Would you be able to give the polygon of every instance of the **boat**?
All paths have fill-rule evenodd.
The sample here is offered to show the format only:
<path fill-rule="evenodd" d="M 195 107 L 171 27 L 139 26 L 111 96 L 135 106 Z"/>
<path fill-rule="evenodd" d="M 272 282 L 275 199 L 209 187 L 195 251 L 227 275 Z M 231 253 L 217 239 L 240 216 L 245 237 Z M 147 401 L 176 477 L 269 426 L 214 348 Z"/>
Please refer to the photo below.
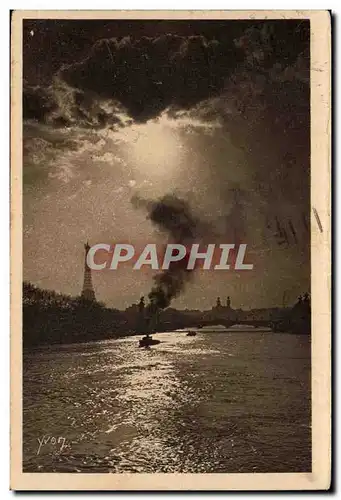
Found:
<path fill-rule="evenodd" d="M 186 336 L 190 337 L 195 336 L 198 334 L 194 331 L 188 331 Z"/>
<path fill-rule="evenodd" d="M 153 339 L 150 335 L 146 335 L 139 340 L 139 347 L 150 347 L 150 346 L 159 344 L 160 342 L 159 340 Z"/>

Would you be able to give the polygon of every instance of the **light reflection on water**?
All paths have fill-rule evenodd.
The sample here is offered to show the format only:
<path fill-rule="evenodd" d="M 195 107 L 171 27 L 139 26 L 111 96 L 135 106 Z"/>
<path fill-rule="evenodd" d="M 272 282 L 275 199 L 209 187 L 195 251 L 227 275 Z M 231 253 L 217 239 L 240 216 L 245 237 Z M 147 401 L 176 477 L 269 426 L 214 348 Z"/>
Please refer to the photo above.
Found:
<path fill-rule="evenodd" d="M 184 332 L 172 332 L 155 335 L 162 343 L 150 349 L 139 349 L 137 337 L 39 349 L 24 354 L 24 471 L 49 472 L 281 472 L 310 470 L 310 342 L 308 337 L 258 331 L 254 332 L 199 332 L 196 337 L 187 337 Z M 66 443 L 62 451 L 49 440 L 37 453 L 39 441 L 44 436 L 65 437 Z"/>

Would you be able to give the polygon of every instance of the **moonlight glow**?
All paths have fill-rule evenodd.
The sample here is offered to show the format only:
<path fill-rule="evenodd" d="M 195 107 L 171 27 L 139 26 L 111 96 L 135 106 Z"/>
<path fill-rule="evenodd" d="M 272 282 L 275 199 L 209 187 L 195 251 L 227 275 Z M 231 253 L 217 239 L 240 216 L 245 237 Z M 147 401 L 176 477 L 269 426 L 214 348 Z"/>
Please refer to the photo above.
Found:
<path fill-rule="evenodd" d="M 129 144 L 129 149 L 133 158 L 132 159 L 145 169 L 158 172 L 163 173 L 178 161 L 182 151 L 181 139 L 175 128 L 159 122 L 151 121 L 144 124 L 131 126 L 121 133 L 124 137 L 123 140 Z"/>

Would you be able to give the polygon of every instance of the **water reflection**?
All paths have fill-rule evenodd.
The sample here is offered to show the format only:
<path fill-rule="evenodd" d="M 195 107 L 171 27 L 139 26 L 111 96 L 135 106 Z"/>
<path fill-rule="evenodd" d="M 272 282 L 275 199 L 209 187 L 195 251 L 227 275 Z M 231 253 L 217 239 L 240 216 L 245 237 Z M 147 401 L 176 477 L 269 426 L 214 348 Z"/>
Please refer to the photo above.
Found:
<path fill-rule="evenodd" d="M 195 337 L 188 337 L 182 332 L 155 335 L 162 343 L 152 349 L 139 349 L 136 337 L 36 350 L 24 355 L 24 467 L 25 471 L 138 472 L 197 472 L 306 471 L 310 469 L 310 346 L 309 337 L 259 332 L 201 332 Z M 65 437 L 66 445 L 61 454 L 49 441 L 37 455 L 37 439 L 44 435 Z"/>

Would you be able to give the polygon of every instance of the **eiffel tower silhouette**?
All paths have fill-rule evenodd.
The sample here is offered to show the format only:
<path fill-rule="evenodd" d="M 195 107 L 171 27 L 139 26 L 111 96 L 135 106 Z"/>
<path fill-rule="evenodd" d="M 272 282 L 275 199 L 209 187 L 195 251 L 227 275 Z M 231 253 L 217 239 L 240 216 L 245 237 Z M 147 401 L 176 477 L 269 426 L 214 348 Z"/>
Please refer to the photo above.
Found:
<path fill-rule="evenodd" d="M 87 256 L 88 252 L 90 249 L 88 242 L 84 245 L 85 252 L 84 267 L 84 276 L 83 287 L 81 295 L 81 297 L 87 300 L 91 301 L 95 301 L 95 295 L 93 287 L 92 280 L 91 270 L 87 263 Z"/>

